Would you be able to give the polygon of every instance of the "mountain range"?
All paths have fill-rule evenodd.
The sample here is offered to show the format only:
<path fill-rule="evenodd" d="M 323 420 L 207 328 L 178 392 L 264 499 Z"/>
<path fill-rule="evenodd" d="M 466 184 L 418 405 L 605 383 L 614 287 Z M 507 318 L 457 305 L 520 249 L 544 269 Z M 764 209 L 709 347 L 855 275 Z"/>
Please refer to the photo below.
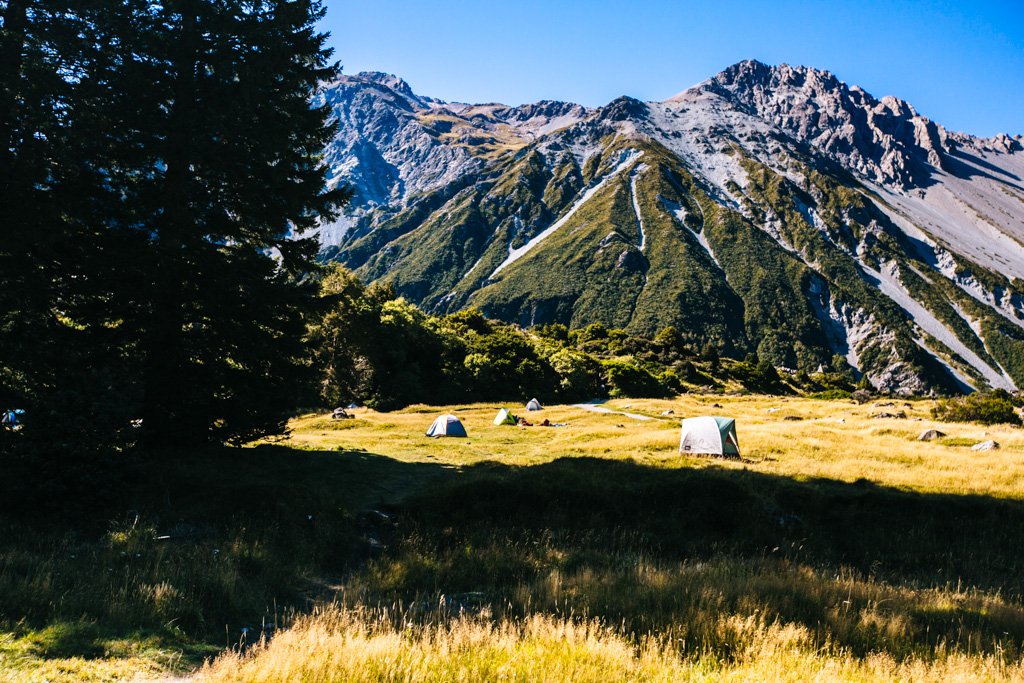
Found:
<path fill-rule="evenodd" d="M 373 72 L 341 77 L 322 90 L 337 119 L 338 133 L 326 153 L 331 182 L 349 185 L 356 193 L 342 218 L 319 229 L 323 258 L 342 262 L 368 281 L 384 281 L 428 312 L 443 313 L 470 307 L 525 326 L 556 322 L 577 328 L 594 323 L 649 336 L 673 325 L 695 349 L 711 345 L 736 358 L 752 353 L 781 367 L 812 372 L 838 356 L 879 390 L 900 393 L 1024 387 L 1024 136 L 981 138 L 946 130 L 894 96 L 879 99 L 825 71 L 745 60 L 663 102 L 644 102 L 625 96 L 597 109 L 554 100 L 519 106 L 452 103 L 418 95 L 399 77 Z"/>

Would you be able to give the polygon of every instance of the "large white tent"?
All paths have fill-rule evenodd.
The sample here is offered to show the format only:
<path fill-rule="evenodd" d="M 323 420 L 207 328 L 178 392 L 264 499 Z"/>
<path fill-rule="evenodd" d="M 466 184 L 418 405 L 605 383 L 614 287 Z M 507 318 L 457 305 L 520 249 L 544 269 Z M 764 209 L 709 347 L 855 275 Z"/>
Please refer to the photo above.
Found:
<path fill-rule="evenodd" d="M 725 456 L 740 456 L 734 418 L 712 417 L 707 416 L 683 419 L 679 451 L 690 454 L 705 454 Z"/>

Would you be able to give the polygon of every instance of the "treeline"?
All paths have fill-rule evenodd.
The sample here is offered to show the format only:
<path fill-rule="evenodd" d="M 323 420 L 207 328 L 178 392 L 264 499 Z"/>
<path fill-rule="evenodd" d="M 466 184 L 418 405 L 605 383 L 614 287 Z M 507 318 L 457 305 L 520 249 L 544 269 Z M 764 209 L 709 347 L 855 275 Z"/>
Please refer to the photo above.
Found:
<path fill-rule="evenodd" d="M 572 330 L 561 324 L 542 325 L 528 330 L 486 318 L 475 309 L 444 316 L 429 316 L 396 294 L 387 284 L 363 285 L 351 272 L 333 263 L 320 283 L 325 312 L 308 334 L 311 370 L 317 375 L 317 401 L 330 407 L 354 402 L 386 411 L 415 403 L 441 404 L 474 401 L 524 401 L 534 395 L 544 401 L 580 401 L 609 397 L 662 397 L 692 390 L 719 390 L 728 387 L 775 393 L 832 391 L 844 396 L 855 387 L 844 358 L 837 358 L 832 369 L 811 376 L 804 373 L 782 374 L 772 365 L 752 354 L 742 360 L 721 358 L 713 345 L 694 350 L 674 327 L 666 327 L 651 340 L 597 324 Z"/>
<path fill-rule="evenodd" d="M 333 134 L 328 107 L 316 101 L 319 84 L 339 73 L 316 25 L 324 11 L 319 0 L 7 0 L 0 4 L 0 381 L 0 407 L 25 410 L 17 444 L 39 451 L 82 452 L 122 442 L 124 429 L 149 446 L 244 440 L 280 430 L 291 409 L 303 398 L 304 332 L 319 302 L 314 278 L 317 243 L 304 234 L 335 214 L 347 191 L 328 188 L 320 155 Z M 1 431 L 0 449 L 13 446 L 10 430 Z"/>

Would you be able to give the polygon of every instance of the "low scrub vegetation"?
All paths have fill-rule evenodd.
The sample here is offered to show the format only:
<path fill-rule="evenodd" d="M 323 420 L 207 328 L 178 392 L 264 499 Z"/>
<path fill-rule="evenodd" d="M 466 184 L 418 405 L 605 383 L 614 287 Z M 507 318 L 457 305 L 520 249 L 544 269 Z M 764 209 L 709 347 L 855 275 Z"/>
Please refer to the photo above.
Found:
<path fill-rule="evenodd" d="M 597 324 L 571 330 L 562 324 L 547 324 L 528 329 L 489 319 L 473 309 L 445 316 L 428 316 L 384 285 L 363 286 L 353 274 L 335 264 L 321 283 L 327 311 L 311 328 L 308 340 L 319 375 L 319 394 L 309 402 L 336 406 L 354 402 L 387 411 L 422 402 L 447 403 L 517 399 L 525 395 L 543 395 L 552 400 L 581 401 L 606 397 L 663 397 L 701 388 L 729 388 L 782 394 L 853 390 L 853 376 L 843 357 L 836 357 L 828 373 L 781 375 L 772 364 L 752 353 L 741 359 L 721 358 L 715 346 L 694 349 L 674 327 L 666 327 L 651 340 Z"/>
<path fill-rule="evenodd" d="M 988 425 L 997 424 L 1006 424 L 1021 425 L 1022 421 L 1019 412 L 1022 403 L 1006 391 L 998 390 L 988 393 L 976 393 L 965 396 L 948 398 L 939 402 L 931 413 L 935 419 L 951 422 L 975 422 Z"/>

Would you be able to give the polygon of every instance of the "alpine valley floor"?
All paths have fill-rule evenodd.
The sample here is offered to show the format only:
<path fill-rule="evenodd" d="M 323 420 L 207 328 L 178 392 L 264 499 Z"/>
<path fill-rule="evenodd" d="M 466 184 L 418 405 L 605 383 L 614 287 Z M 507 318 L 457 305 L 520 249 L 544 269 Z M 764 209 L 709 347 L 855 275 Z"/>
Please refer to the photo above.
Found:
<path fill-rule="evenodd" d="M 298 417 L 287 439 L 250 448 L 141 458 L 122 491 L 88 499 L 77 519 L 56 518 L 42 505 L 30 516 L 4 518 L 0 542 L 0 671 L 11 681 L 95 681 L 183 675 L 199 681 L 681 680 L 924 681 L 1024 680 L 1024 430 L 932 422 L 929 400 L 888 407 L 794 398 L 687 395 L 676 400 L 610 400 L 611 414 L 558 405 L 525 416 L 568 426 L 518 428 L 491 424 L 499 404 L 410 408 L 389 414 L 357 409 L 355 419 L 332 421 L 325 414 Z M 741 461 L 677 456 L 680 417 L 716 413 L 737 418 Z M 469 439 L 427 439 L 422 433 L 442 411 L 460 415 Z M 261 622 L 282 627 L 266 645 L 223 651 L 246 625 L 258 633 Z M 969 445 L 989 438 L 1002 444 L 998 451 L 974 452 Z M 947 433 L 935 442 L 915 440 L 928 427 Z M 896 408 L 906 419 L 871 418 L 871 414 Z"/>

